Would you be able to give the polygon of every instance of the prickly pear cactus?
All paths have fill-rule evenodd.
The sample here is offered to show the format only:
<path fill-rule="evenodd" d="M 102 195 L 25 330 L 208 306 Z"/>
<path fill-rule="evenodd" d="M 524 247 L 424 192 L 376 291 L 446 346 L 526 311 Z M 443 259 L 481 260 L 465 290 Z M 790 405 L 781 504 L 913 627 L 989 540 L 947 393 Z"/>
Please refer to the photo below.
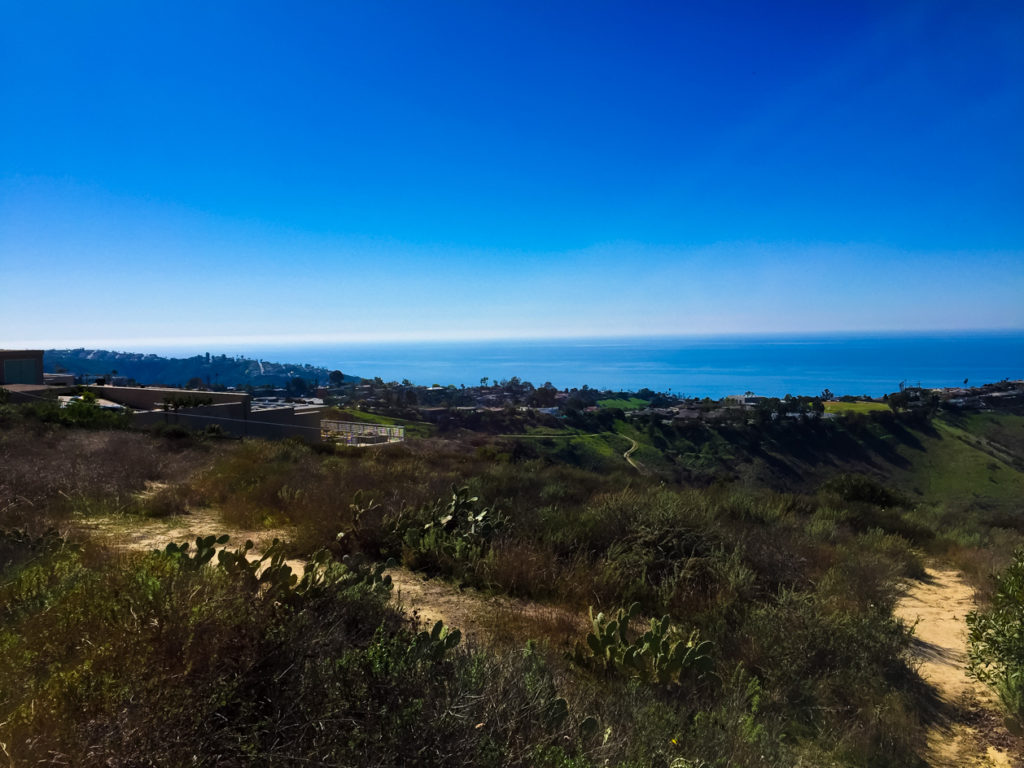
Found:
<path fill-rule="evenodd" d="M 346 555 L 341 563 L 336 562 L 328 550 L 319 550 L 311 556 L 301 580 L 286 561 L 285 543 L 277 539 L 257 558 L 252 540 L 247 540 L 242 547 L 232 550 L 223 546 L 229 541 L 229 535 L 211 536 L 196 538 L 194 555 L 188 543 L 170 543 L 162 550 L 154 550 L 154 553 L 179 559 L 182 569 L 197 571 L 212 561 L 217 554 L 215 566 L 226 574 L 238 580 L 254 595 L 268 600 L 294 602 L 310 594 L 313 590 L 326 588 L 337 589 L 364 586 L 374 593 L 385 595 L 392 589 L 392 578 L 384 572 L 396 564 L 392 558 L 383 563 L 370 563 L 360 555 Z"/>
<path fill-rule="evenodd" d="M 681 678 L 692 676 L 700 679 L 711 672 L 713 665 L 711 656 L 712 644 L 708 641 L 700 641 L 698 630 L 693 630 L 685 640 L 679 628 L 672 626 L 668 616 L 651 620 L 649 629 L 634 640 L 630 640 L 629 625 L 640 614 L 640 605 L 635 603 L 627 610 L 619 610 L 614 618 L 609 620 L 602 612 L 596 615 L 590 610 L 593 631 L 586 635 L 586 648 L 578 644 L 569 658 L 581 666 L 597 666 L 607 673 L 619 673 L 662 685 L 678 683 Z"/>
<path fill-rule="evenodd" d="M 440 530 L 447 534 L 457 536 L 470 541 L 487 541 L 504 526 L 504 518 L 495 510 L 488 508 L 477 510 L 478 497 L 471 496 L 468 486 L 458 487 L 453 485 L 451 489 L 451 498 L 445 506 L 436 507 L 431 519 L 423 527 L 424 532 Z"/>
<path fill-rule="evenodd" d="M 443 621 L 437 621 L 429 633 L 424 630 L 416 635 L 413 642 L 413 650 L 421 659 L 437 663 L 442 661 L 446 653 L 456 647 L 461 642 L 461 631 L 457 629 L 450 629 L 444 626 Z"/>
<path fill-rule="evenodd" d="M 196 537 L 195 542 L 196 551 L 194 555 L 189 554 L 190 545 L 186 542 L 181 544 L 168 543 L 164 550 L 154 550 L 154 553 L 166 555 L 172 557 L 178 558 L 183 569 L 197 571 L 211 561 L 216 551 L 216 546 L 223 546 L 229 540 L 229 536 L 225 534 L 220 536 L 211 535 L 204 537 Z"/>

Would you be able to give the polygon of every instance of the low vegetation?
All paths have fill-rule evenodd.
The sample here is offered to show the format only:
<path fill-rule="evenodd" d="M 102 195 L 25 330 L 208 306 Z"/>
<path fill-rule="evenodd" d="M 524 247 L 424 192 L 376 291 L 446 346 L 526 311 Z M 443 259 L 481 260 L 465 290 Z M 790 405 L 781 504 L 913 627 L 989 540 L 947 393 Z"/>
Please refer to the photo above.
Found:
<path fill-rule="evenodd" d="M 971 613 L 967 618 L 971 674 L 993 687 L 1008 712 L 1007 725 L 1017 735 L 1024 733 L 1024 549 L 1017 551 L 1012 562 L 1003 570 L 993 576 L 994 586 L 990 605 Z"/>
<path fill-rule="evenodd" d="M 592 432 L 575 423 L 567 436 L 502 437 L 464 432 L 368 449 L 91 429 L 34 407 L 2 406 L 0 426 L 0 743 L 9 761 L 84 765 L 241 764 L 632 766 L 912 766 L 922 764 L 926 692 L 909 659 L 911 630 L 892 616 L 902 580 L 923 574 L 923 557 L 945 557 L 973 567 L 979 585 L 988 567 L 1010 563 L 1024 531 L 1010 494 L 987 492 L 992 473 L 1013 486 L 1023 456 L 1014 415 L 921 419 L 911 414 L 847 414 L 835 422 L 769 419 L 762 423 L 677 426 L 611 420 Z M 544 603 L 590 619 L 580 633 L 535 628 L 483 645 L 465 641 L 457 626 L 418 626 L 389 600 L 388 561 L 461 585 Z M 225 529 L 287 528 L 289 536 L 257 556 L 247 544 L 210 537 L 140 553 L 114 549 L 75 531 L 91 519 L 179 515 L 208 506 L 219 511 Z M 976 671 L 1015 695 L 1000 606 L 1016 582 L 1009 575 L 993 586 L 993 610 L 975 618 Z M 978 454 L 999 468 L 968 462 L 961 493 L 945 503 L 926 481 L 937 467 Z M 640 443 L 641 473 L 621 458 L 631 439 Z M 310 563 L 301 579 L 285 562 L 293 556 Z"/>

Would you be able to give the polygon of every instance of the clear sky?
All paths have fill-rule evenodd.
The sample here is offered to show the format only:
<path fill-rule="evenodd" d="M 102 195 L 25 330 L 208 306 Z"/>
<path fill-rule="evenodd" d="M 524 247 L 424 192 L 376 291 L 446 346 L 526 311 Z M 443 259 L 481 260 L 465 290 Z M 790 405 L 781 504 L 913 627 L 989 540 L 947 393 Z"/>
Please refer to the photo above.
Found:
<path fill-rule="evenodd" d="M 309 340 L 1024 328 L 1024 2 L 1004 2 L 551 2 L 19 2 L 0 0 L 0 346 L 114 346 L 139 350 L 156 340 Z"/>

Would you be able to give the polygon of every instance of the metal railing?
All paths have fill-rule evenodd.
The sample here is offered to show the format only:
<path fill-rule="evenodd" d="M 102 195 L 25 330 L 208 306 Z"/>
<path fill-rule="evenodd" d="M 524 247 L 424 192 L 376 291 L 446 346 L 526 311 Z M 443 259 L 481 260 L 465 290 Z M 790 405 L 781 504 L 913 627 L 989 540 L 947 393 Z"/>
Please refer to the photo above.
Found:
<path fill-rule="evenodd" d="M 405 426 L 376 424 L 361 422 L 350 422 L 327 420 L 321 420 L 321 430 L 323 439 L 341 442 L 351 445 L 403 442 L 405 438 Z"/>

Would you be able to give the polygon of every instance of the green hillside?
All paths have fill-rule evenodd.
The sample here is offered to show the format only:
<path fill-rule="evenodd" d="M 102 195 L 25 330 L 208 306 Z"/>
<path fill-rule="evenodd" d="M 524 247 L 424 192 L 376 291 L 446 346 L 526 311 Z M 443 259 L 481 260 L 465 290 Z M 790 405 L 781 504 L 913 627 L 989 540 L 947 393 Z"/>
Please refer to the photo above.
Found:
<path fill-rule="evenodd" d="M 990 507 L 1014 507 L 1024 499 L 1024 416 L 1002 412 L 959 414 L 944 412 L 929 421 L 907 416 L 896 417 L 888 409 L 869 414 L 853 412 L 833 420 L 794 420 L 781 423 L 751 424 L 702 424 L 666 425 L 660 420 L 617 422 L 616 431 L 641 443 L 635 457 L 653 471 L 681 482 L 738 482 L 751 487 L 769 487 L 785 491 L 812 491 L 830 477 L 842 473 L 863 474 L 889 484 L 922 502 L 965 505 L 976 502 Z"/>
<path fill-rule="evenodd" d="M 999 413 L 936 418 L 932 423 L 933 430 L 918 433 L 922 446 L 917 449 L 903 447 L 900 454 L 907 458 L 911 466 L 891 468 L 892 478 L 899 486 L 930 502 L 964 506 L 972 504 L 981 504 L 987 507 L 1019 508 L 1024 513 L 1024 417 Z"/>

